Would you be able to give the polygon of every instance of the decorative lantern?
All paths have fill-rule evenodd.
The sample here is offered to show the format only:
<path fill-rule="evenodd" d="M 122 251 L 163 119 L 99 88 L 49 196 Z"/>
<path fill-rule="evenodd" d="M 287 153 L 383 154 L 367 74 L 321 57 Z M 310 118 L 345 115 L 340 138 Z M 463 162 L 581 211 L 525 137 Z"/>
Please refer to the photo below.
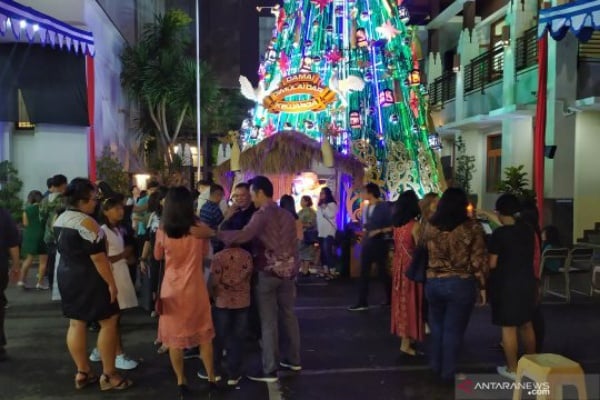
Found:
<path fill-rule="evenodd" d="M 305 49 L 310 49 L 312 46 L 312 41 L 310 40 L 306 40 L 304 45 Z"/>
<path fill-rule="evenodd" d="M 385 89 L 379 93 L 379 103 L 381 107 L 387 107 L 392 106 L 395 102 L 393 91 L 389 89 Z"/>
<path fill-rule="evenodd" d="M 267 53 L 266 59 L 271 62 L 275 62 L 277 58 L 277 52 L 273 49 L 269 49 Z"/>
<path fill-rule="evenodd" d="M 397 114 L 393 114 L 389 117 L 390 123 L 391 123 L 395 125 L 396 124 L 399 122 L 399 116 Z"/>
<path fill-rule="evenodd" d="M 407 8 L 406 7 L 401 5 L 401 6 L 398 7 L 398 14 L 402 22 L 406 24 L 407 23 L 409 22 L 410 18 L 410 14 Z"/>
<path fill-rule="evenodd" d="M 325 31 L 329 34 L 333 33 L 333 29 L 334 30 L 332 25 L 327 25 L 325 29 Z"/>
<path fill-rule="evenodd" d="M 260 127 L 258 126 L 254 126 L 251 131 L 250 138 L 253 139 L 257 139 L 259 135 L 259 131 Z"/>
<path fill-rule="evenodd" d="M 283 127 L 283 129 L 289 131 L 293 129 L 291 128 L 293 128 L 291 123 L 287 122 L 286 122 Z"/>
<path fill-rule="evenodd" d="M 350 112 L 349 117 L 349 123 L 351 128 L 354 129 L 360 129 L 362 126 L 360 112 L 356 110 L 354 110 Z"/>
<path fill-rule="evenodd" d="M 302 60 L 301 66 L 299 71 L 302 72 L 311 72 L 312 68 L 312 65 L 313 61 L 311 57 L 304 57 Z"/>
<path fill-rule="evenodd" d="M 370 19 L 370 13 L 367 11 L 362 11 L 360 15 L 360 19 L 363 21 L 369 21 Z"/>
<path fill-rule="evenodd" d="M 304 127 L 306 130 L 310 130 L 313 129 L 314 125 L 314 123 L 310 120 L 306 119 L 308 120 L 304 120 L 303 125 L 304 123 Z"/>
<path fill-rule="evenodd" d="M 372 75 L 371 71 L 367 71 L 364 76 L 364 80 L 367 82 L 371 82 L 373 79 L 373 73 Z"/>
<path fill-rule="evenodd" d="M 412 69 L 410 73 L 408 79 L 408 81 L 409 85 L 413 86 L 416 85 L 420 85 L 421 81 L 420 72 L 418 69 Z"/>
<path fill-rule="evenodd" d="M 439 135 L 437 132 L 433 132 L 428 135 L 428 140 L 430 148 L 434 150 L 440 150 L 443 148 L 441 140 Z"/>
<path fill-rule="evenodd" d="M 360 48 L 363 48 L 368 47 L 368 40 L 366 32 L 364 28 L 358 28 L 356 31 L 356 46 Z"/>

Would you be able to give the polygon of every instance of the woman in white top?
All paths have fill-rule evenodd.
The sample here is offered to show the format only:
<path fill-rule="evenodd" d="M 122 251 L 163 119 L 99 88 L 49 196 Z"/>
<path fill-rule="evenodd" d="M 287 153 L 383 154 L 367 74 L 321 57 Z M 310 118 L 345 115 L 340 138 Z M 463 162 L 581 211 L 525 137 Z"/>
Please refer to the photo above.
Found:
<path fill-rule="evenodd" d="M 319 241 L 321 252 L 321 263 L 326 279 L 332 279 L 337 273 L 335 269 L 335 249 L 334 240 L 337 229 L 336 218 L 338 211 L 338 206 L 334 199 L 331 191 L 328 187 L 324 187 L 320 193 L 317 211 L 317 226 Z"/>
<path fill-rule="evenodd" d="M 101 227 L 106 236 L 107 253 L 110 261 L 115 282 L 117 289 L 117 300 L 120 310 L 138 307 L 138 302 L 134 285 L 131 279 L 127 262 L 127 254 L 125 250 L 124 236 L 119 225 L 124 217 L 124 212 L 123 197 L 119 195 L 105 199 L 101 205 L 101 213 L 100 218 L 104 223 Z M 130 370 L 136 368 L 139 364 L 125 355 L 122 346 L 122 342 L 119 334 L 119 339 L 117 345 L 115 364 L 117 369 Z M 95 348 L 90 356 L 90 361 L 101 361 L 99 351 Z"/>

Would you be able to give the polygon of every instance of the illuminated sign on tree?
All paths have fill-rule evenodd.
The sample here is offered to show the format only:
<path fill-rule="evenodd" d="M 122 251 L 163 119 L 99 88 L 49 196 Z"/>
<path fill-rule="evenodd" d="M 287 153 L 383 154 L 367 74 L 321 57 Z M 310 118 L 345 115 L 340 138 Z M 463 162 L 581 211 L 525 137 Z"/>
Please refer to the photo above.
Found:
<path fill-rule="evenodd" d="M 315 73 L 298 73 L 284 78 L 277 89 L 264 99 L 263 105 L 269 112 L 274 113 L 286 112 L 289 113 L 297 113 L 309 111 L 324 111 L 328 105 L 336 101 L 336 94 L 322 83 L 321 77 Z M 288 96 L 299 95 L 300 99 L 288 99 Z"/>

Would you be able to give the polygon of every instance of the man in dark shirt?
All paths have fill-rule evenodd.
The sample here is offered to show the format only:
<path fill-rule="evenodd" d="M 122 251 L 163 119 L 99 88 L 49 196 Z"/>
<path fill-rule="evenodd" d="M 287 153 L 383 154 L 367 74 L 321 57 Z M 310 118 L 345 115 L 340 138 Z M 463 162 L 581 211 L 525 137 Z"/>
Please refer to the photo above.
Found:
<path fill-rule="evenodd" d="M 368 205 L 365 210 L 364 234 L 362 240 L 361 265 L 361 272 L 359 298 L 358 302 L 355 306 L 349 307 L 348 311 L 362 311 L 368 309 L 369 278 L 372 264 L 375 263 L 377 267 L 379 276 L 383 283 L 386 292 L 385 305 L 390 304 L 391 288 L 391 278 L 388 272 L 387 266 L 389 254 L 389 247 L 383 233 L 373 234 L 373 231 L 380 231 L 391 227 L 391 209 L 389 203 L 381 200 L 381 192 L 379 187 L 373 183 L 368 183 L 363 190 L 363 199 L 367 201 Z"/>
<path fill-rule="evenodd" d="M 217 230 L 224 219 L 224 217 L 219 205 L 224 196 L 224 191 L 223 187 L 217 184 L 212 184 L 210 190 L 210 196 L 206 203 L 201 207 L 199 217 L 200 221 L 206 224 L 212 229 Z M 218 240 L 212 239 L 211 241 L 213 253 L 220 251 L 223 247 L 223 244 Z"/>
<path fill-rule="evenodd" d="M 248 183 L 239 183 L 235 188 L 232 197 L 234 203 L 233 206 L 228 209 L 224 217 L 224 221 L 221 225 L 220 229 L 225 231 L 230 230 L 242 230 L 248 223 L 256 210 L 256 208 L 251 200 L 250 187 Z M 252 254 L 252 242 L 240 246 Z"/>
<path fill-rule="evenodd" d="M 6 357 L 5 347 L 6 343 L 6 339 L 4 330 L 5 308 L 7 301 L 5 294 L 9 279 L 8 262 L 9 255 L 12 260 L 12 268 L 16 270 L 20 270 L 19 244 L 19 235 L 17 227 L 14 221 L 6 209 L 0 208 L 0 361 L 4 361 Z"/>

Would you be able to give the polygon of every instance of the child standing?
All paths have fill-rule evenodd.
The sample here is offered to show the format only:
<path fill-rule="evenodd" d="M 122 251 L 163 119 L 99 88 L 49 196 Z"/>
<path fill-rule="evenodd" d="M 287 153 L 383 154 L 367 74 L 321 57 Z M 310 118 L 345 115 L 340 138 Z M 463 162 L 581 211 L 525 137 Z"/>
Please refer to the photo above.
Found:
<path fill-rule="evenodd" d="M 106 236 L 107 252 L 110 261 L 115 282 L 117 289 L 117 299 L 120 310 L 138 307 L 138 303 L 134 286 L 129 271 L 127 260 L 127 254 L 125 250 L 124 236 L 119 225 L 124 217 L 124 211 L 123 198 L 118 196 L 104 200 L 101 205 L 101 219 L 104 223 L 101 227 Z M 125 355 L 122 346 L 122 342 L 119 334 L 117 346 L 115 365 L 117 369 L 128 370 L 135 369 L 138 365 L 137 361 L 131 359 Z M 90 361 L 101 361 L 99 351 L 95 348 L 90 356 Z"/>
<path fill-rule="evenodd" d="M 242 356 L 243 346 L 247 331 L 248 317 L 248 311 L 250 304 L 250 283 L 253 267 L 252 257 L 248 251 L 238 247 L 230 247 L 216 254 L 212 260 L 209 287 L 214 300 L 213 313 L 216 335 L 214 343 L 215 367 L 218 371 L 221 365 L 223 349 L 227 350 L 226 366 L 225 371 L 228 377 L 227 384 L 234 387 L 240 382 L 243 354 Z M 199 377 L 206 379 L 206 375 L 200 372 Z"/>

